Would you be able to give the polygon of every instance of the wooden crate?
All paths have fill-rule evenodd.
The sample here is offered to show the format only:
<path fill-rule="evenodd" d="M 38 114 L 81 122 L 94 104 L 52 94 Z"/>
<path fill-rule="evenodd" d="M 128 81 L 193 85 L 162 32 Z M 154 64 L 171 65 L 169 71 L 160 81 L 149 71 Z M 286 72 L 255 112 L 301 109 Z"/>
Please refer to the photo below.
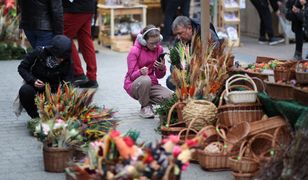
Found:
<path fill-rule="evenodd" d="M 117 41 L 113 41 L 111 44 L 111 49 L 118 52 L 128 52 L 133 45 L 133 42 L 129 40 L 119 40 Z"/>

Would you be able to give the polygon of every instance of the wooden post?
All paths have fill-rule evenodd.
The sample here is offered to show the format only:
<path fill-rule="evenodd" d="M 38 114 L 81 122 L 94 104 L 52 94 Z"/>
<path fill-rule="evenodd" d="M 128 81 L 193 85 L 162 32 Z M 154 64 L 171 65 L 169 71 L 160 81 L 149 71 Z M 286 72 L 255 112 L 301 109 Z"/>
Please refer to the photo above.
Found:
<path fill-rule="evenodd" d="M 203 52 L 202 52 L 204 55 L 208 46 L 209 29 L 210 23 L 210 15 L 209 0 L 201 0 L 201 32 L 202 48 Z"/>

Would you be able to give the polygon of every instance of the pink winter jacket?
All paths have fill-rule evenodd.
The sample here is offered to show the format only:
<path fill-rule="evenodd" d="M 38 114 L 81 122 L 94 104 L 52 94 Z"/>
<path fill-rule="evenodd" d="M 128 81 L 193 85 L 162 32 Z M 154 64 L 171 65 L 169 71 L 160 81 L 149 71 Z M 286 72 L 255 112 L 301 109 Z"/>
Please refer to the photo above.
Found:
<path fill-rule="evenodd" d="M 144 67 L 148 67 L 148 74 L 151 79 L 152 83 L 152 85 L 156 85 L 158 84 L 158 80 L 156 79 L 160 79 L 164 77 L 166 73 L 166 67 L 165 65 L 163 70 L 161 70 L 154 68 L 154 63 L 157 59 L 159 55 L 163 52 L 163 50 L 162 46 L 158 45 L 155 51 L 151 51 L 145 47 L 143 46 L 136 40 L 127 57 L 128 72 L 126 74 L 124 82 L 124 88 L 131 97 L 132 95 L 132 85 L 134 80 L 141 76 L 140 68 Z"/>

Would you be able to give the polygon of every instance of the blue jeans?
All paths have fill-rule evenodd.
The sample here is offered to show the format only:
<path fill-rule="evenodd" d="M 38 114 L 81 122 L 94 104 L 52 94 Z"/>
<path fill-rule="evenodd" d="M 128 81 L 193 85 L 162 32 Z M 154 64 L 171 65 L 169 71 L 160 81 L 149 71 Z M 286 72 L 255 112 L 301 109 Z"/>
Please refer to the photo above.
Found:
<path fill-rule="evenodd" d="M 36 30 L 24 30 L 25 34 L 33 49 L 34 49 L 41 46 L 46 46 L 50 45 L 50 43 L 53 37 L 55 36 L 53 32 L 52 31 Z"/>

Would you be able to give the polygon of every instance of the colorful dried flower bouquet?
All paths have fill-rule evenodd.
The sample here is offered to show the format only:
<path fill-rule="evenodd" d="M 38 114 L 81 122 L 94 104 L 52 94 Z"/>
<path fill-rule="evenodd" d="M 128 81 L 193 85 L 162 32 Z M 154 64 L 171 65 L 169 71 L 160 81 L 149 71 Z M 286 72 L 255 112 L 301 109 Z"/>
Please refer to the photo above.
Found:
<path fill-rule="evenodd" d="M 131 131 L 122 137 L 118 131 L 113 130 L 99 141 L 93 142 L 90 145 L 87 157 L 80 162 L 76 163 L 70 167 L 66 169 L 67 175 L 75 179 L 85 178 L 88 179 L 153 179 L 177 179 L 180 177 L 181 171 L 186 169 L 189 164 L 192 151 L 192 147 L 198 144 L 198 139 L 192 139 L 187 141 L 183 144 L 179 145 L 179 136 L 171 136 L 155 144 L 151 143 L 147 145 L 139 145 L 135 143 L 139 134 Z"/>

